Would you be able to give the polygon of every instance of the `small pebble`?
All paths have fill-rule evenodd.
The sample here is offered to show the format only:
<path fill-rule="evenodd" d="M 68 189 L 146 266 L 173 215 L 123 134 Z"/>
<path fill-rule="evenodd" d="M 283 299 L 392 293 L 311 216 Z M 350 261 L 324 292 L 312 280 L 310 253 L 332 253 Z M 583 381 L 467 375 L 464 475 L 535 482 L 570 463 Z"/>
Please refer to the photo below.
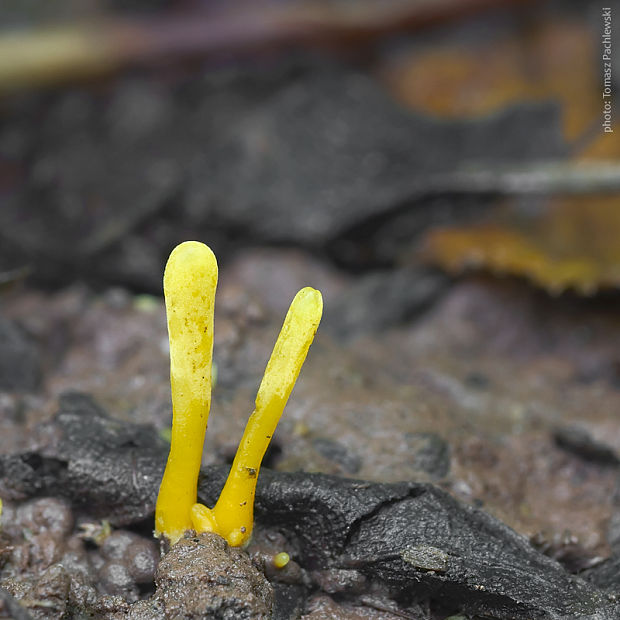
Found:
<path fill-rule="evenodd" d="M 16 515 L 16 519 L 22 527 L 29 529 L 32 533 L 37 534 L 43 532 L 48 532 L 56 538 L 62 538 L 68 535 L 72 531 L 74 523 L 73 515 L 69 505 L 60 499 L 52 498 L 41 498 L 26 503 L 19 507 Z"/>
<path fill-rule="evenodd" d="M 159 554 L 155 545 L 150 541 L 144 539 L 140 539 L 128 547 L 126 561 L 130 575 L 132 576 L 136 583 L 141 584 L 152 583 L 154 579 L 159 560 Z"/>
<path fill-rule="evenodd" d="M 107 590 L 113 593 L 121 591 L 136 584 L 147 584 L 153 582 L 159 559 L 159 554 L 155 543 L 129 531 L 117 530 L 108 536 L 102 545 L 101 551 L 104 561 L 99 570 L 100 575 L 107 585 Z"/>
<path fill-rule="evenodd" d="M 106 591 L 112 594 L 121 594 L 132 588 L 135 584 L 134 580 L 130 574 L 127 566 L 118 562 L 112 561 L 103 565 L 99 572 L 99 576 Z"/>

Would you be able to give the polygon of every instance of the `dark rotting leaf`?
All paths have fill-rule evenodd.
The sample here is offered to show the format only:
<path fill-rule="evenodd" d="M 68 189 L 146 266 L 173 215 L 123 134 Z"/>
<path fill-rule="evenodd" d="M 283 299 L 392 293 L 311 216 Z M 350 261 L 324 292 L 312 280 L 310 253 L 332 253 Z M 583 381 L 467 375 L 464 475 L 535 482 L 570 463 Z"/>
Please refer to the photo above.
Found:
<path fill-rule="evenodd" d="M 296 550 L 296 562 L 307 571 L 325 575 L 332 571 L 356 571 L 398 604 L 411 605 L 425 601 L 439 601 L 469 614 L 513 620 L 580 618 L 594 620 L 618 619 L 620 609 L 611 594 L 566 571 L 559 563 L 539 552 L 524 538 L 484 511 L 462 503 L 431 483 L 404 482 L 387 484 L 367 482 L 320 474 L 274 472 L 264 468 L 259 475 L 255 509 L 256 529 L 267 528 L 281 532 Z M 63 397 L 60 410 L 49 423 L 51 443 L 39 452 L 0 457 L 0 493 L 5 498 L 48 495 L 65 497 L 79 511 L 95 518 L 106 518 L 116 525 L 136 523 L 151 518 L 168 448 L 154 428 L 114 420 L 83 394 Z M 212 506 L 221 489 L 229 468 L 214 466 L 203 469 L 199 480 L 198 499 Z"/>

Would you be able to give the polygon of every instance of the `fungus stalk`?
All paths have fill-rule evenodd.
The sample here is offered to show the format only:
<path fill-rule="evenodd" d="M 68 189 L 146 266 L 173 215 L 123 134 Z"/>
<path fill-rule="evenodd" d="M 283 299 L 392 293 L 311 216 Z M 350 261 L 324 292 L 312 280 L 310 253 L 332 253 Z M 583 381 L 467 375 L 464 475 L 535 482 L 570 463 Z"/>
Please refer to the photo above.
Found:
<path fill-rule="evenodd" d="M 257 479 L 263 457 L 297 379 L 319 324 L 322 313 L 322 297 L 319 291 L 308 287 L 299 291 L 292 302 L 268 363 L 256 397 L 255 408 L 247 424 L 228 477 L 219 499 L 212 510 L 201 504 L 195 504 L 191 511 L 192 523 L 197 531 L 213 531 L 221 535 L 233 546 L 240 546 L 249 540 L 253 525 L 253 507 Z"/>
<path fill-rule="evenodd" d="M 197 484 L 211 400 L 211 386 L 214 301 L 218 275 L 217 262 L 211 250 L 204 244 L 192 240 L 181 244 L 172 251 L 164 271 L 164 291 L 170 346 L 170 374 L 173 417 L 170 452 L 156 503 L 155 532 L 157 536 L 164 535 L 173 543 L 183 536 L 185 531 L 192 528 L 190 512 L 197 499 Z"/>
<path fill-rule="evenodd" d="M 171 254 L 164 273 L 164 289 L 170 344 L 171 385 L 173 412 L 170 452 L 156 503 L 155 535 L 165 537 L 173 544 L 192 528 L 199 532 L 214 532 L 225 538 L 231 546 L 241 546 L 249 540 L 253 526 L 253 506 L 257 479 L 263 457 L 297 379 L 323 314 L 321 292 L 308 287 L 299 291 L 292 302 L 277 340 L 258 391 L 254 411 L 250 417 L 222 493 L 213 510 L 197 502 L 197 484 L 211 399 L 214 301 L 218 270 L 215 257 L 206 245 L 196 242 L 185 242 L 176 247 Z"/>

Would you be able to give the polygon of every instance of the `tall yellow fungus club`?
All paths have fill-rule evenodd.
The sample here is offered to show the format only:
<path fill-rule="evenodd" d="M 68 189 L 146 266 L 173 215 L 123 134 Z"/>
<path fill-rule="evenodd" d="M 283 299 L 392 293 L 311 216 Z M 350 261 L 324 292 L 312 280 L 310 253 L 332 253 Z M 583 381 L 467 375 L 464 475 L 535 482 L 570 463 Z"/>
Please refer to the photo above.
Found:
<path fill-rule="evenodd" d="M 252 532 L 254 497 L 258 475 L 263 457 L 297 379 L 319 324 L 322 314 L 322 297 L 320 291 L 307 287 L 298 292 L 291 304 L 258 390 L 254 411 L 248 421 L 225 485 L 215 506 L 212 510 L 198 503 L 193 506 L 191 515 L 194 527 L 198 532 L 207 531 L 216 532 L 226 539 L 231 546 L 240 546 L 248 540 Z"/>
<path fill-rule="evenodd" d="M 156 535 L 165 535 L 173 544 L 188 530 L 215 532 L 223 537 L 233 546 L 240 546 L 249 540 L 253 525 L 253 506 L 257 479 L 263 457 L 297 379 L 322 316 L 322 299 L 320 291 L 307 287 L 299 291 L 292 302 L 266 368 L 255 402 L 255 409 L 249 419 L 224 488 L 214 508 L 210 509 L 196 502 L 197 482 L 210 404 L 214 298 L 217 281 L 217 263 L 209 247 L 197 242 L 185 242 L 172 251 L 165 270 L 164 285 L 170 344 L 173 421 L 170 452 L 156 505 Z"/>
<path fill-rule="evenodd" d="M 164 271 L 164 290 L 170 345 L 170 373 L 173 416 L 170 453 L 160 488 L 156 506 L 155 531 L 158 536 L 163 534 L 173 543 L 183 536 L 185 531 L 192 528 L 190 512 L 197 499 L 197 481 L 201 462 L 204 439 L 210 409 L 214 303 L 218 274 L 217 262 L 213 253 L 206 245 L 192 240 L 181 244 L 172 251 Z"/>

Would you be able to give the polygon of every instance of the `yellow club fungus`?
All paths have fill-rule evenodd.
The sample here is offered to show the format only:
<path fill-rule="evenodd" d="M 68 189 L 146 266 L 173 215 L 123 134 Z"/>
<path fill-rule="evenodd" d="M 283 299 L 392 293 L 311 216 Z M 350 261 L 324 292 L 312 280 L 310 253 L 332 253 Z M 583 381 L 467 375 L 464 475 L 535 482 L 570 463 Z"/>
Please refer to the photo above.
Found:
<path fill-rule="evenodd" d="M 197 499 L 197 483 L 211 399 L 211 369 L 212 365 L 214 301 L 218 275 L 217 262 L 211 250 L 204 244 L 192 240 L 178 245 L 170 255 L 164 274 L 164 290 L 170 345 L 170 374 L 173 415 L 170 452 L 157 499 L 155 525 L 156 536 L 163 534 L 173 543 L 183 536 L 184 532 L 192 527 L 190 512 Z"/>
<path fill-rule="evenodd" d="M 292 302 L 259 387 L 254 410 L 248 422 L 224 488 L 214 508 L 210 509 L 196 502 L 196 488 L 210 404 L 211 392 L 214 294 L 217 282 L 217 264 L 209 247 L 197 242 L 185 242 L 173 250 L 165 270 L 164 285 L 170 345 L 173 416 L 170 454 L 158 496 L 156 510 L 156 535 L 165 535 L 173 544 L 192 528 L 199 532 L 214 532 L 225 538 L 231 546 L 240 546 L 249 540 L 253 525 L 253 506 L 257 479 L 263 457 L 308 353 L 322 315 L 322 298 L 320 292 L 308 287 L 299 291 Z"/>
<path fill-rule="evenodd" d="M 228 477 L 215 507 L 211 510 L 201 504 L 196 504 L 192 509 L 192 520 L 196 531 L 216 531 L 233 546 L 243 545 L 249 538 L 252 530 L 254 497 L 258 475 L 263 457 L 297 379 L 319 324 L 322 313 L 322 299 L 320 291 L 307 287 L 299 291 L 292 302 L 266 368 L 255 402 L 255 409 L 248 421 Z"/>

